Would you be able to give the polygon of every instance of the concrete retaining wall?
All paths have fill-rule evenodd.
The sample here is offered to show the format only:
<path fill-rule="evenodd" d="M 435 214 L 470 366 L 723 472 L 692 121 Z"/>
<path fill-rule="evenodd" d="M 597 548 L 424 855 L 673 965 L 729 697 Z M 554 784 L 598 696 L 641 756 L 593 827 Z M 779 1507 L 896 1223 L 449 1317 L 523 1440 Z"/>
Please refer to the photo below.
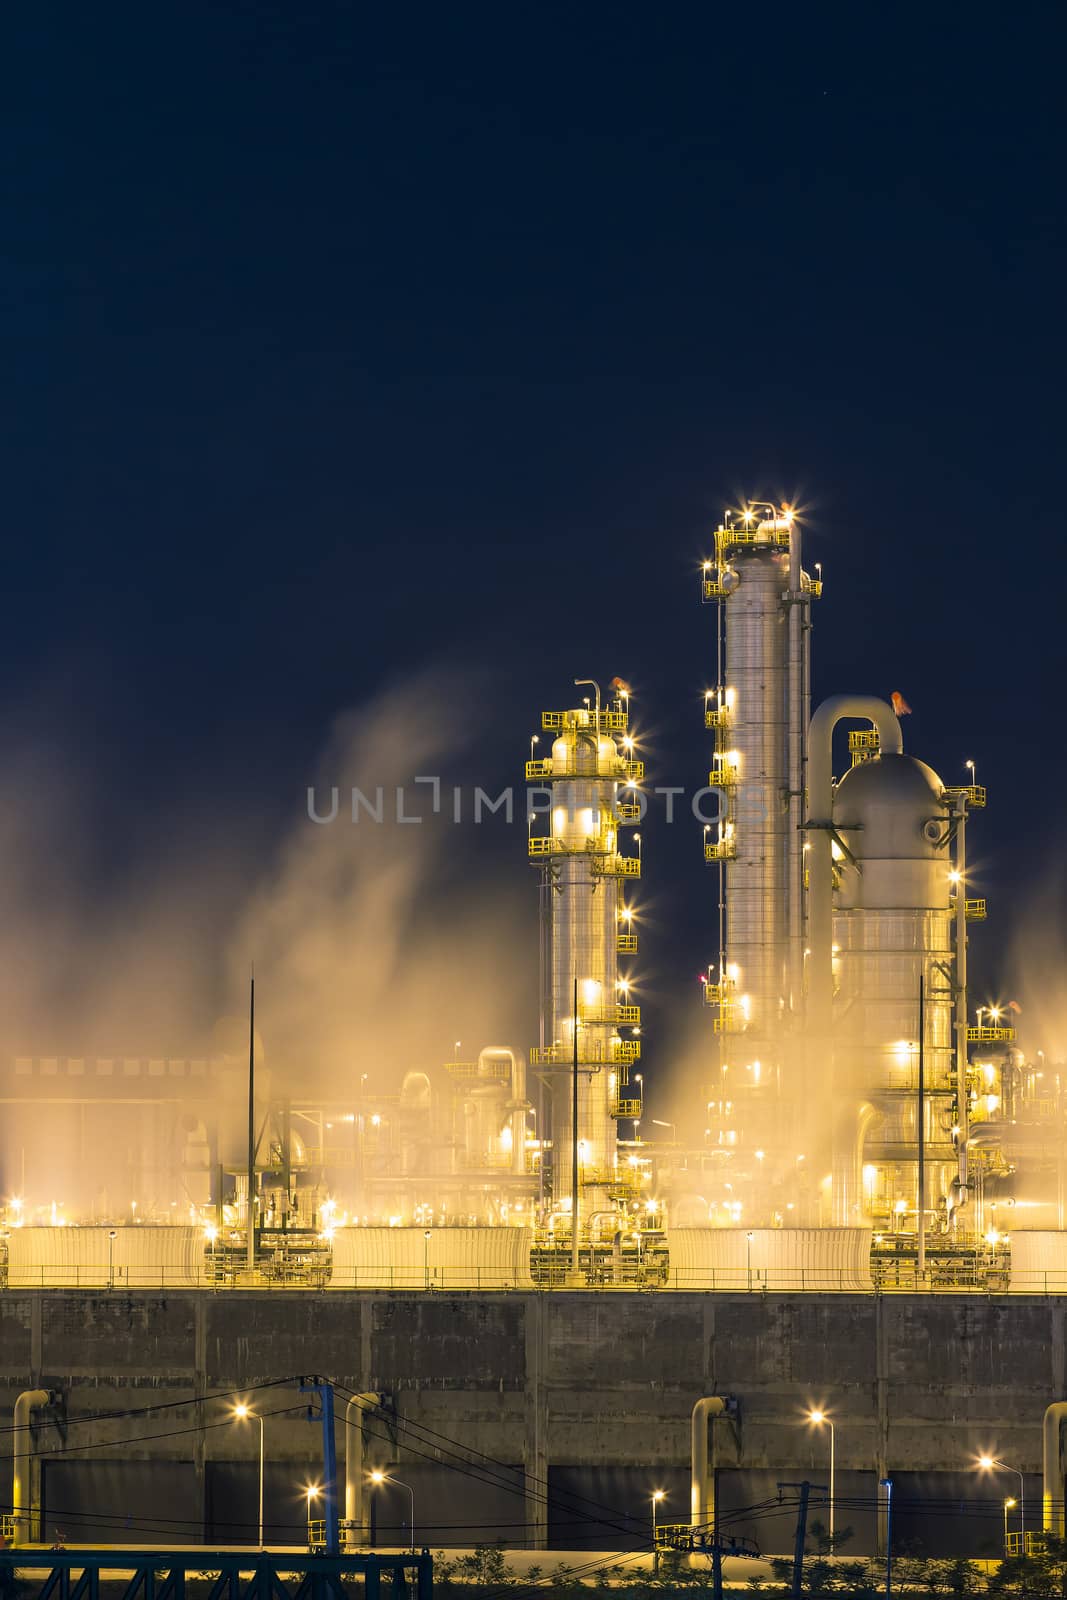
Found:
<path fill-rule="evenodd" d="M 367 1464 L 395 1463 L 399 1477 L 417 1483 L 418 1519 L 429 1542 L 574 1543 L 573 1493 L 643 1517 L 652 1487 L 671 1486 L 664 1517 L 685 1520 L 690 1411 L 701 1394 L 730 1393 L 741 1401 L 740 1427 L 713 1430 L 724 1498 L 744 1506 L 778 1478 L 826 1480 L 827 1440 L 803 1420 L 812 1405 L 833 1412 L 840 1481 L 872 1496 L 877 1477 L 918 1475 L 940 1495 L 989 1499 L 989 1538 L 996 1538 L 1003 1495 L 1016 1493 L 1015 1480 L 977 1484 L 971 1458 L 985 1450 L 1033 1475 L 1027 1485 L 1037 1523 L 1042 1414 L 1049 1401 L 1066 1396 L 1064 1298 L 840 1295 L 574 1293 L 473 1295 L 317 1292 L 130 1294 L 17 1290 L 0 1293 L 0 1415 L 9 1417 L 18 1391 L 37 1385 L 64 1389 L 68 1408 L 67 1454 L 55 1429 L 41 1428 L 36 1459 L 73 1496 L 71 1462 L 144 1462 L 141 1487 L 147 1496 L 156 1463 L 184 1463 L 197 1511 L 187 1536 L 208 1537 L 215 1526 L 211 1483 L 231 1482 L 229 1524 L 240 1523 L 233 1496 L 253 1504 L 257 1430 L 228 1420 L 233 1395 L 245 1393 L 264 1414 L 278 1525 L 299 1520 L 301 1487 L 316 1476 L 320 1444 L 293 1379 L 318 1372 L 356 1390 L 389 1394 L 399 1425 L 376 1420 L 366 1430 Z M 455 1441 L 525 1475 L 525 1494 L 474 1482 L 446 1463 Z M 787 1549 L 792 1529 L 781 1516 L 756 1530 L 769 1549 Z M 172 1409 L 89 1422 L 87 1414 L 172 1404 Z M 47 1497 L 47 1534 L 72 1506 Z M 965 1548 L 974 1548 L 977 1522 L 967 1518 Z M 0 1502 L 9 1500 L 7 1468 L 0 1477 Z"/>

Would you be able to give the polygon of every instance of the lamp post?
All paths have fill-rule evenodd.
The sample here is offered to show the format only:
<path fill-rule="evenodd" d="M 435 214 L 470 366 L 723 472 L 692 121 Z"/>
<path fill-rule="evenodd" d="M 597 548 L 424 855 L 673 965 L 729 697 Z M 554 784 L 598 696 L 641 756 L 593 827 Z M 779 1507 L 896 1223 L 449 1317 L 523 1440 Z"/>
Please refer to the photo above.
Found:
<path fill-rule="evenodd" d="M 829 1500 L 829 1529 L 830 1553 L 833 1554 L 833 1546 L 835 1531 L 835 1427 L 832 1418 L 819 1408 L 808 1413 L 808 1420 L 816 1426 L 826 1425 L 829 1429 L 830 1441 Z"/>
<path fill-rule="evenodd" d="M 108 1268 L 108 1288 L 110 1291 L 114 1287 L 113 1264 L 113 1258 L 114 1242 L 117 1235 L 117 1230 L 111 1229 L 108 1233 L 108 1253 L 109 1257 Z"/>
<path fill-rule="evenodd" d="M 659 1489 L 652 1492 L 650 1497 L 651 1503 L 651 1516 L 653 1563 L 653 1573 L 658 1571 L 657 1520 L 657 1508 L 659 1504 L 665 1497 L 665 1491 Z"/>
<path fill-rule="evenodd" d="M 751 1292 L 752 1286 L 751 1253 L 751 1248 L 753 1237 L 753 1231 L 746 1231 L 746 1260 L 747 1292 Z"/>
<path fill-rule="evenodd" d="M 1003 1507 L 1003 1517 L 1004 1521 L 1003 1536 L 1003 1544 L 1005 1555 L 1008 1555 L 1008 1515 L 1009 1509 L 1015 1507 L 1017 1503 L 1015 1499 L 1009 1497 L 1004 1500 Z"/>
<path fill-rule="evenodd" d="M 406 1490 L 410 1497 L 411 1506 L 410 1517 L 411 1553 L 415 1554 L 414 1500 L 414 1492 L 411 1487 L 377 1470 L 370 1474 L 370 1480 L 377 1487 L 383 1484 L 391 1484 Z"/>
<path fill-rule="evenodd" d="M 978 1459 L 978 1466 L 981 1471 L 1005 1471 L 1013 1474 L 1019 1478 L 1019 1496 L 1020 1526 L 1022 1553 L 1025 1553 L 1025 1481 L 1022 1471 L 988 1454 L 982 1454 Z"/>
<path fill-rule="evenodd" d="M 430 1287 L 429 1250 L 429 1244 L 431 1236 L 431 1230 L 428 1229 L 424 1231 L 424 1287 L 428 1291 Z"/>
<path fill-rule="evenodd" d="M 240 1402 L 233 1407 L 233 1417 L 235 1421 L 254 1420 L 259 1423 L 259 1469 L 258 1492 L 258 1545 L 261 1550 L 264 1546 L 264 1465 L 265 1461 L 264 1440 L 264 1419 L 262 1415 L 252 1411 L 247 1404 Z M 309 1502 L 312 1497 L 309 1490 Z"/>
<path fill-rule="evenodd" d="M 884 1592 L 886 1600 L 890 1600 L 892 1589 L 892 1480 L 888 1479 L 879 1480 L 879 1486 L 886 1490 L 886 1558 L 885 1587 Z"/>
<path fill-rule="evenodd" d="M 670 1129 L 672 1136 L 672 1142 L 677 1142 L 676 1124 L 672 1122 L 664 1121 L 657 1119 L 652 1119 L 653 1125 Z"/>

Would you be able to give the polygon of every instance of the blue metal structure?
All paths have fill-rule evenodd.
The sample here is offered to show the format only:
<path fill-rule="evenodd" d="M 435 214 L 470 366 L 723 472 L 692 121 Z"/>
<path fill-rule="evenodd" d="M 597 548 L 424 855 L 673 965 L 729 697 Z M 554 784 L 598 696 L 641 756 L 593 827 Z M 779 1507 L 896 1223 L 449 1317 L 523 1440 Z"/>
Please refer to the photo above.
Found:
<path fill-rule="evenodd" d="M 239 1553 L 188 1549 L 152 1552 L 112 1548 L 76 1550 L 0 1550 L 0 1595 L 18 1594 L 32 1600 L 100 1600 L 101 1577 L 105 1574 L 111 1594 L 117 1581 L 126 1580 L 120 1600 L 185 1600 L 187 1578 L 198 1579 L 196 1593 L 205 1600 L 352 1600 L 351 1578 L 362 1577 L 364 1600 L 433 1600 L 433 1562 L 431 1553 L 386 1555 L 367 1553 L 338 1555 L 274 1552 Z M 382 1577 L 392 1578 L 391 1589 L 382 1594 Z"/>
<path fill-rule="evenodd" d="M 320 1403 L 320 1417 L 323 1433 L 323 1481 L 322 1485 L 323 1519 L 325 1526 L 325 1553 L 329 1556 L 337 1556 L 339 1552 L 339 1524 L 334 1413 L 334 1389 L 332 1383 L 320 1377 L 304 1377 L 301 1381 L 301 1393 L 316 1393 Z M 312 1412 L 309 1406 L 309 1420 L 316 1420 Z"/>

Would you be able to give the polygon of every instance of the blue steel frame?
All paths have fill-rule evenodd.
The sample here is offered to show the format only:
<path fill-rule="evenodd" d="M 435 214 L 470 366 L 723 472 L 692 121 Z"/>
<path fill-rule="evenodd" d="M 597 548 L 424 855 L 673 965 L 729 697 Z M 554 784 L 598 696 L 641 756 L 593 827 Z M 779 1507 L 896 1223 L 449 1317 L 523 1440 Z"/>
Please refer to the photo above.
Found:
<path fill-rule="evenodd" d="M 342 1580 L 363 1576 L 363 1600 L 433 1600 L 433 1559 L 430 1553 L 387 1555 L 365 1553 L 330 1556 L 277 1552 L 256 1554 L 194 1550 L 148 1552 L 116 1548 L 67 1551 L 43 1550 L 0 1550 L 0 1595 L 25 1594 L 27 1583 L 40 1576 L 31 1600 L 99 1600 L 101 1574 L 128 1578 L 120 1600 L 185 1600 L 187 1576 L 209 1577 L 207 1588 L 197 1586 L 198 1599 L 209 1600 L 353 1600 L 353 1589 Z M 382 1577 L 392 1575 L 392 1594 L 382 1595 Z"/>

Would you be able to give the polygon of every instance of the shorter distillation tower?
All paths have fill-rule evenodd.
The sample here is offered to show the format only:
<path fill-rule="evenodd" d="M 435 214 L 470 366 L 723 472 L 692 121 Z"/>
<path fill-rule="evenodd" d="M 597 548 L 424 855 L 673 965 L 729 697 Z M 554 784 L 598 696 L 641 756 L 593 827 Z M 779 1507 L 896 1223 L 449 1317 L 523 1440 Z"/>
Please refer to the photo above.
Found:
<path fill-rule="evenodd" d="M 530 1052 L 530 1063 L 551 1089 L 552 1197 L 556 1217 L 569 1214 L 577 1187 L 579 1231 L 597 1214 L 615 1210 L 627 1194 L 627 1173 L 618 1164 L 616 1120 L 641 1117 L 641 1101 L 629 1086 L 629 1069 L 640 1058 L 639 1007 L 629 1001 L 630 982 L 619 974 L 619 957 L 635 954 L 638 942 L 624 892 L 626 882 L 640 877 L 641 857 L 620 854 L 620 828 L 640 822 L 641 804 L 637 790 L 645 765 L 632 757 L 633 742 L 628 733 L 628 691 L 620 687 L 608 709 L 602 708 L 599 686 L 586 679 L 595 693 L 593 706 L 542 713 L 542 729 L 554 735 L 551 756 L 526 762 L 526 778 L 531 785 L 529 858 L 543 873 L 542 907 L 547 933 L 541 1003 L 544 1017 L 543 1041 Z M 531 825 L 539 815 L 547 816 L 548 832 L 534 835 Z M 573 1184 L 575 1150 L 578 1185 Z M 576 1092 L 577 1124 L 572 1116 Z"/>

